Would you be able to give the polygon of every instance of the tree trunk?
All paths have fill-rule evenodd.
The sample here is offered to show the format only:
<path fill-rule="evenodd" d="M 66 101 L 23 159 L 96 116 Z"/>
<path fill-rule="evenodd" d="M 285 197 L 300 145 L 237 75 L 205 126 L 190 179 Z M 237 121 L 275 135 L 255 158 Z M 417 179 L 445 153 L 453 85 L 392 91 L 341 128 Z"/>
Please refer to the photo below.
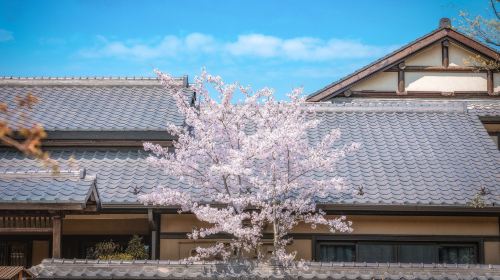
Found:
<path fill-rule="evenodd" d="M 277 220 L 273 221 L 273 242 L 274 248 L 273 253 L 274 255 L 277 249 L 278 249 L 279 243 L 279 227 L 277 221 L 275 221 Z"/>

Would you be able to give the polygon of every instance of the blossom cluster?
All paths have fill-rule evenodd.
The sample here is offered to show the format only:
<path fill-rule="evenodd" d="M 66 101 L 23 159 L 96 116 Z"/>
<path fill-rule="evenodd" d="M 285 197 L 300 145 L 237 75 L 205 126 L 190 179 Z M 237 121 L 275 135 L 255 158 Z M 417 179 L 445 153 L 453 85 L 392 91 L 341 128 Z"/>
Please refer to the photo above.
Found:
<path fill-rule="evenodd" d="M 357 144 L 342 146 L 334 145 L 340 135 L 340 130 L 328 131 L 319 143 L 311 143 L 307 132 L 321 125 L 318 118 L 311 117 L 316 113 L 305 104 L 301 89 L 295 89 L 290 93 L 288 103 L 275 100 L 272 89 L 266 88 L 254 91 L 237 83 L 225 83 L 220 76 L 213 76 L 204 71 L 190 86 L 197 96 L 196 105 L 186 100 L 184 91 L 170 75 L 157 71 L 162 84 L 171 92 L 181 113 L 185 118 L 185 126 L 168 125 L 169 132 L 177 137 L 173 152 L 152 143 L 145 143 L 144 148 L 152 154 L 148 161 L 189 187 L 183 191 L 165 186 L 159 187 L 151 193 L 139 196 L 145 204 L 176 206 L 183 212 L 193 213 L 198 220 L 206 222 L 209 226 L 193 230 L 189 237 L 193 239 L 205 238 L 215 234 L 226 234 L 229 240 L 226 244 L 220 242 L 209 248 L 198 248 L 196 259 L 219 257 L 225 259 L 254 254 L 259 258 L 267 257 L 257 252 L 263 243 L 263 232 L 272 229 L 274 250 L 272 257 L 279 262 L 288 263 L 295 258 L 295 252 L 288 252 L 285 247 L 292 241 L 288 237 L 291 230 L 300 223 L 310 224 L 313 228 L 319 225 L 327 226 L 331 232 L 351 232 L 351 223 L 344 217 L 330 219 L 318 208 L 317 199 L 341 191 L 346 186 L 342 178 L 329 176 L 335 169 L 336 162 L 358 148 Z"/>

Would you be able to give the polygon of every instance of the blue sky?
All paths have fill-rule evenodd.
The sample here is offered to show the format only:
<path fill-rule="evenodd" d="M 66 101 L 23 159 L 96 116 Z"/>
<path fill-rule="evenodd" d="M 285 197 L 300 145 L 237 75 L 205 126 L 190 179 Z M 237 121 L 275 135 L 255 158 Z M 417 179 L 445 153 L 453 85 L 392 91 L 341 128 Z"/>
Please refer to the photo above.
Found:
<path fill-rule="evenodd" d="M 294 87 L 303 86 L 305 93 L 310 93 L 334 81 L 396 48 L 435 29 L 441 16 L 457 19 L 460 9 L 475 14 L 487 14 L 488 2 L 484 0 L 430 0 L 408 1 L 383 0 L 373 1 L 213 1 L 146 1 L 70 1 L 13 1 L 0 0 L 0 76 L 152 76 L 154 68 L 177 75 L 187 74 L 191 77 L 197 74 L 204 65 L 210 73 L 221 75 L 227 81 L 238 81 L 254 87 L 269 86 L 275 88 L 280 96 Z"/>

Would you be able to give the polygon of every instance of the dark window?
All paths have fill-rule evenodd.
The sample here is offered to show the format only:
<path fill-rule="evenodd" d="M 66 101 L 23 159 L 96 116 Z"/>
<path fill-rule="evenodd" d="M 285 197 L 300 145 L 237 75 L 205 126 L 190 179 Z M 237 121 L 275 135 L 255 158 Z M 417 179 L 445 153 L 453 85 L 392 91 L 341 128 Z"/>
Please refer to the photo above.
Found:
<path fill-rule="evenodd" d="M 486 130 L 492 139 L 493 141 L 497 146 L 500 151 L 500 122 L 497 120 L 482 120 L 484 126 Z"/>
<path fill-rule="evenodd" d="M 0 265 L 7 266 L 28 266 L 29 250 L 28 242 L 20 241 L 0 241 Z"/>
<path fill-rule="evenodd" d="M 320 250 L 321 260 L 328 262 L 351 262 L 355 261 L 355 245 L 346 245 L 324 244 L 320 244 Z"/>
<path fill-rule="evenodd" d="M 441 246 L 439 249 L 439 263 L 454 263 L 463 264 L 476 263 L 476 248 L 473 246 Z"/>
<path fill-rule="evenodd" d="M 496 132 L 498 133 L 490 134 L 490 136 L 495 144 L 496 144 L 499 150 L 500 150 L 500 132 Z"/>
<path fill-rule="evenodd" d="M 358 257 L 358 261 L 363 262 L 396 262 L 397 258 L 396 257 L 395 245 L 379 244 L 358 244 L 358 251 L 359 255 Z"/>
<path fill-rule="evenodd" d="M 476 244 L 460 244 L 460 245 L 432 242 L 363 242 L 363 241 L 347 243 L 337 242 L 319 241 L 316 246 L 317 250 L 316 257 L 317 261 L 334 262 L 357 262 L 382 263 L 386 262 L 417 263 L 478 263 L 478 249 Z"/>
<path fill-rule="evenodd" d="M 408 263 L 434 263 L 436 259 L 435 246 L 426 244 L 422 245 L 418 244 L 405 244 L 399 246 L 399 262 Z"/>

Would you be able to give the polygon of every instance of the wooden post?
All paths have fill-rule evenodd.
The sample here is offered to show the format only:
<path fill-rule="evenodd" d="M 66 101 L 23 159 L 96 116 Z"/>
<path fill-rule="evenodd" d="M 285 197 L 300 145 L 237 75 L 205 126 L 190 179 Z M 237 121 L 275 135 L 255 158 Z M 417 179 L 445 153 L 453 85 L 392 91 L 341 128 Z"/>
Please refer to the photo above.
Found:
<path fill-rule="evenodd" d="M 449 66 L 449 41 L 447 40 L 443 40 L 442 43 L 442 66 L 446 68 L 450 67 Z"/>
<path fill-rule="evenodd" d="M 487 73 L 487 91 L 489 95 L 493 95 L 494 93 L 494 82 L 493 80 L 494 76 L 492 71 L 490 70 L 488 70 Z"/>
<path fill-rule="evenodd" d="M 62 217 L 59 215 L 57 215 L 52 217 L 52 228 L 53 226 L 52 233 L 52 258 L 61 258 L 61 247 L 62 227 Z"/>
<path fill-rule="evenodd" d="M 404 62 L 402 62 L 398 64 L 398 88 L 397 92 L 400 96 L 401 95 L 405 93 L 405 75 L 404 71 L 405 67 L 406 67 Z"/>
<path fill-rule="evenodd" d="M 158 259 L 159 255 L 158 248 L 159 242 L 159 238 L 158 230 L 159 232 L 158 223 L 158 215 L 154 213 L 152 209 L 148 209 L 148 219 L 151 232 L 151 240 L 150 245 L 151 259 L 154 260 Z"/>

